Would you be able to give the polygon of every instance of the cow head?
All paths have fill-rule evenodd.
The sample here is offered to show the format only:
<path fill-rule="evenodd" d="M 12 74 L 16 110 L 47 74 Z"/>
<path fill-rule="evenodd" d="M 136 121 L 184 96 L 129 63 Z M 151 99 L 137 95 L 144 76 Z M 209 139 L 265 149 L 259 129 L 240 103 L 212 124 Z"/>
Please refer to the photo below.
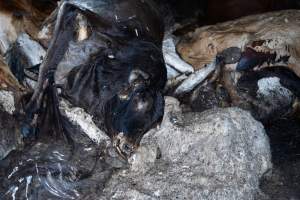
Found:
<path fill-rule="evenodd" d="M 111 137 L 112 136 L 113 144 L 122 157 L 129 157 L 139 145 L 140 141 L 145 133 L 150 129 L 157 125 L 162 119 L 164 111 L 164 99 L 161 92 L 150 87 L 147 83 L 149 77 L 145 72 L 133 70 L 129 77 L 129 87 L 122 90 L 110 100 L 108 102 L 105 107 L 105 126 Z"/>

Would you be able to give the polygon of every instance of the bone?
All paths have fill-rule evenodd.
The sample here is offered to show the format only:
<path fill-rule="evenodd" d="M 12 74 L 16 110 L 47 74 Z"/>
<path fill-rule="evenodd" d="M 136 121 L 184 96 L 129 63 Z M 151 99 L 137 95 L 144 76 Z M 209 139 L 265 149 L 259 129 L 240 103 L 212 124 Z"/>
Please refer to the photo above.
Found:
<path fill-rule="evenodd" d="M 107 135 L 96 126 L 92 119 L 92 116 L 85 112 L 82 108 L 76 107 L 72 107 L 70 103 L 66 100 L 65 99 L 61 99 L 59 103 L 60 112 L 70 120 L 73 125 L 76 125 L 80 127 L 83 131 L 90 139 L 98 144 L 99 144 L 103 141 L 108 141 L 109 139 Z"/>
<path fill-rule="evenodd" d="M 167 79 L 169 80 L 175 78 L 180 75 L 180 73 L 169 65 L 167 64 L 166 63 L 167 73 Z"/>
<path fill-rule="evenodd" d="M 9 91 L 1 90 L 0 93 L 0 104 L 3 109 L 8 113 L 12 115 L 14 113 L 15 109 L 15 102 L 13 94 L 13 92 Z"/>
<path fill-rule="evenodd" d="M 189 76 L 186 80 L 184 80 L 180 86 L 175 90 L 175 94 L 178 95 L 192 91 L 195 87 L 205 80 L 216 68 L 216 60 L 214 60 L 214 61 L 206 66 L 207 67 L 202 68 Z"/>
<path fill-rule="evenodd" d="M 166 36 L 163 42 L 163 53 L 166 64 L 172 67 L 182 73 L 186 73 L 189 74 L 194 72 L 194 70 L 192 66 L 187 63 L 179 57 L 176 51 L 175 44 L 173 37 L 169 36 Z"/>

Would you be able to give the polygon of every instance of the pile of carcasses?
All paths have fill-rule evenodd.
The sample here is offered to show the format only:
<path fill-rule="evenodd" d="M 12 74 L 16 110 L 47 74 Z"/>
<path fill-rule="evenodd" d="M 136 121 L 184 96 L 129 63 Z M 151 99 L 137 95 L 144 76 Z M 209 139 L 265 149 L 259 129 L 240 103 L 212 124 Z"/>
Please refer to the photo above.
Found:
<path fill-rule="evenodd" d="M 299 48 L 299 20 L 300 12 L 297 10 L 287 10 L 245 17 L 237 20 L 222 23 L 198 28 L 182 37 L 178 43 L 176 50 L 174 44 L 175 38 L 171 35 L 167 35 L 165 41 L 164 55 L 167 65 L 169 81 L 169 85 L 172 89 L 172 94 L 179 96 L 185 96 L 186 102 L 196 111 L 201 111 L 216 106 L 216 107 L 239 106 L 251 111 L 254 116 L 260 120 L 270 120 L 296 113 L 299 108 L 299 79 L 300 75 L 299 56 L 300 49 Z M 180 61 L 176 51 L 185 62 Z"/>
<path fill-rule="evenodd" d="M 158 9 L 152 1 L 67 0 L 59 2 L 48 0 L 42 3 L 23 0 L 10 3 L 0 3 L 0 126 L 2 130 L 0 134 L 0 198 L 27 199 L 45 199 L 55 197 L 66 199 L 77 199 L 83 193 L 101 193 L 106 183 L 115 169 L 126 168 L 126 161 L 137 149 L 144 134 L 161 123 L 164 113 L 164 96 L 172 96 L 178 98 L 186 111 L 201 112 L 212 108 L 239 107 L 249 111 L 258 121 L 267 122 L 286 117 L 299 118 L 300 76 L 300 10 L 288 10 L 250 16 L 227 22 L 198 28 L 180 37 L 174 36 L 175 27 L 165 31 L 163 21 Z M 86 177 L 90 178 L 88 182 L 84 182 Z"/>

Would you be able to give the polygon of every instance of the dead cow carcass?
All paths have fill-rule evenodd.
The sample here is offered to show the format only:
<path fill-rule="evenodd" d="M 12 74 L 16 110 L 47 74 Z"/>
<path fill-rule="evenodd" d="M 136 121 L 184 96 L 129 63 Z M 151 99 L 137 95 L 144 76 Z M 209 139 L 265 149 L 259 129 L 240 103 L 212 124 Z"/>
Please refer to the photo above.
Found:
<path fill-rule="evenodd" d="M 300 11 L 296 10 L 287 10 L 285 11 L 275 12 L 259 15 L 248 16 L 237 20 L 210 26 L 201 27 L 190 33 L 181 41 L 177 48 L 183 59 L 198 69 L 211 62 L 217 54 L 228 48 L 233 47 L 239 48 L 241 53 L 240 58 L 235 64 L 227 66 L 228 68 L 242 70 L 258 67 L 273 66 L 284 66 L 290 69 L 300 76 L 300 19 Z"/>
<path fill-rule="evenodd" d="M 291 91 L 295 96 L 299 97 L 300 55 L 300 11 L 296 10 L 288 10 L 245 17 L 237 20 L 199 28 L 185 36 L 178 45 L 177 49 L 181 56 L 197 70 L 209 63 L 213 63 L 216 58 L 221 63 L 222 75 L 219 79 L 221 84 L 226 88 L 230 96 L 232 105 L 254 110 L 258 119 L 264 119 L 279 113 L 278 110 L 283 110 L 287 111 L 287 107 L 291 107 L 293 103 L 298 101 L 292 98 L 288 102 L 286 95 L 282 95 L 282 91 L 283 86 Z M 262 89 L 268 91 L 268 95 L 259 94 Z M 281 102 L 274 105 L 270 104 L 270 101 Z M 266 83 L 264 86 L 268 86 L 263 89 L 262 83 Z M 270 81 L 272 81 L 273 88 L 271 88 Z M 211 80 L 216 80 L 214 75 Z M 286 70 L 280 70 L 283 66 Z M 273 79 L 267 79 L 271 77 L 277 77 Z M 250 76 L 255 78 L 249 79 Z"/>
<path fill-rule="evenodd" d="M 113 140 L 115 145 L 120 153 L 125 156 L 129 156 L 138 145 L 144 133 L 161 121 L 163 115 L 164 101 L 162 93 L 166 80 L 166 71 L 162 54 L 163 24 L 157 9 L 152 1 L 139 1 L 135 0 L 125 1 L 109 1 L 105 0 L 97 1 L 93 0 L 79 1 L 63 1 L 53 16 L 56 20 L 53 36 L 44 60 L 40 67 L 38 83 L 29 103 L 26 107 L 26 111 L 30 120 L 42 115 L 47 111 L 42 111 L 46 96 L 48 103 L 48 108 L 52 107 L 59 132 L 64 132 L 58 107 L 59 97 L 63 97 L 69 101 L 75 106 L 82 108 L 92 116 L 95 124 L 107 133 Z M 61 93 L 57 92 L 57 87 L 61 88 Z M 36 127 L 42 122 L 37 122 Z"/>

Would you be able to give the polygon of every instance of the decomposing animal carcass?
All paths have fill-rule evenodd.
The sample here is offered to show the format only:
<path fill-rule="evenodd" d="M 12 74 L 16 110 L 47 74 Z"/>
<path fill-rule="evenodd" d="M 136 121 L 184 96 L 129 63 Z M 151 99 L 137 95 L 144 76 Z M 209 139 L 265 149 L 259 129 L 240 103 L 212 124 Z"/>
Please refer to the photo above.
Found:
<path fill-rule="evenodd" d="M 75 106 L 82 107 L 91 115 L 97 126 L 102 128 L 112 139 L 118 151 L 124 156 L 129 156 L 138 145 L 144 133 L 159 123 L 163 116 L 164 100 L 162 93 L 166 80 L 166 71 L 162 54 L 163 24 L 155 5 L 150 1 L 139 1 L 135 0 L 114 2 L 103 0 L 99 1 L 91 0 L 84 1 L 63 1 L 56 12 L 56 22 L 52 38 L 44 60 L 40 67 L 38 82 L 31 99 L 25 109 L 28 116 L 25 130 L 34 130 L 28 125 L 40 126 L 43 114 L 47 111 L 44 105 L 48 101 L 47 108 L 51 107 L 53 116 L 56 122 L 56 131 L 66 136 L 58 106 L 60 96 L 65 98 Z M 60 94 L 56 88 L 60 88 Z"/>
<path fill-rule="evenodd" d="M 295 77 L 300 77 L 300 67 L 299 63 L 300 59 L 299 49 L 300 39 L 300 11 L 296 10 L 288 10 L 245 17 L 237 20 L 209 26 L 198 28 L 194 31 L 187 34 L 177 46 L 177 50 L 184 60 L 193 66 L 196 71 L 195 74 L 205 70 L 210 69 L 206 65 L 216 63 L 220 65 L 215 68 L 215 74 L 209 81 L 214 82 L 222 70 L 222 78 L 219 77 L 220 82 L 226 89 L 231 97 L 232 105 L 241 105 L 249 102 L 258 110 L 265 110 L 269 116 L 276 112 L 268 102 L 264 102 L 257 96 L 251 97 L 252 93 L 244 93 L 236 86 L 240 86 L 238 83 L 240 77 L 252 71 L 260 71 L 267 67 L 272 67 L 276 72 L 271 72 L 267 73 L 280 78 L 280 83 L 292 82 L 293 87 L 287 86 L 295 94 L 299 94 L 295 88 L 298 82 Z M 289 76 L 279 75 L 279 71 L 285 74 L 284 70 L 277 70 L 278 66 L 286 68 L 298 76 Z M 187 78 L 186 85 L 195 87 Z M 266 114 L 258 114 L 260 119 L 265 118 Z M 282 87 L 276 83 L 277 79 L 273 79 L 275 85 L 278 85 L 277 90 Z M 284 79 L 289 79 L 292 77 L 291 82 Z M 191 91 L 191 87 L 190 89 L 184 91 Z M 255 84 L 261 84 L 261 82 Z"/>
<path fill-rule="evenodd" d="M 159 123 L 162 118 L 164 109 L 164 100 L 162 92 L 166 82 L 166 71 L 162 53 L 162 44 L 164 28 L 158 11 L 152 1 L 128 0 L 130 1 L 87 0 L 85 1 L 63 1 L 47 20 L 44 27 L 49 28 L 46 37 L 41 39 L 43 46 L 48 48 L 45 55 L 42 48 L 27 34 L 21 34 L 6 53 L 6 59 L 11 66 L 15 75 L 25 87 L 27 92 L 22 99 L 23 109 L 16 108 L 13 116 L 17 116 L 16 127 L 23 135 L 25 143 L 29 142 L 22 151 L 15 151 L 6 156 L 12 148 L 6 150 L 2 164 L 6 166 L 1 169 L 0 198 L 35 198 L 48 199 L 57 198 L 68 199 L 89 198 L 90 188 L 97 188 L 95 192 L 100 196 L 106 182 L 115 166 L 119 167 L 126 164 L 126 159 L 119 159 L 119 155 L 109 145 L 107 138 L 101 134 L 99 128 L 109 136 L 118 153 L 124 158 L 128 158 L 139 144 L 144 133 Z M 24 84 L 24 78 L 36 79 L 36 68 L 39 68 L 37 81 L 32 87 Z M 74 119 L 79 107 L 81 112 L 79 124 Z M 88 134 L 97 134 L 103 136 L 96 138 Z M 30 49 L 34 52 L 35 57 L 31 58 Z M 5 129 L 4 131 L 16 128 L 13 126 Z M 36 135 L 40 139 L 31 141 Z M 64 138 L 71 144 L 66 146 Z"/>
<path fill-rule="evenodd" d="M 232 47 L 240 48 L 241 56 L 236 63 L 232 66 L 234 69 L 241 70 L 257 67 L 272 66 L 277 65 L 286 66 L 300 76 L 299 57 L 300 30 L 299 25 L 300 10 L 288 10 L 287 11 L 283 11 L 251 16 L 228 22 L 211 26 L 207 26 L 196 29 L 194 32 L 189 33 L 185 39 L 178 45 L 177 49 L 183 59 L 198 69 L 211 62 L 219 52 Z"/>

